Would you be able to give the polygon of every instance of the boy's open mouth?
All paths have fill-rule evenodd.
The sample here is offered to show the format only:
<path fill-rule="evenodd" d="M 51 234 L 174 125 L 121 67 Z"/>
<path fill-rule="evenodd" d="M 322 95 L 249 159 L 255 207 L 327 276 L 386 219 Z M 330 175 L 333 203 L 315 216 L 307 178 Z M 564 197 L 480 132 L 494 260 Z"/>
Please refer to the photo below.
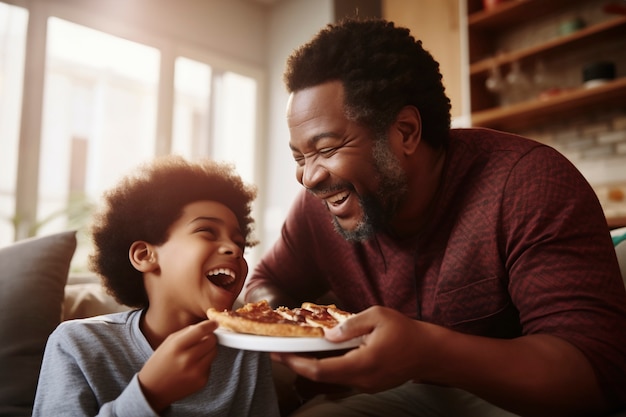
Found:
<path fill-rule="evenodd" d="M 215 285 L 221 287 L 227 287 L 231 285 L 236 282 L 236 275 L 234 271 L 228 268 L 218 268 L 208 272 L 205 277 Z"/>

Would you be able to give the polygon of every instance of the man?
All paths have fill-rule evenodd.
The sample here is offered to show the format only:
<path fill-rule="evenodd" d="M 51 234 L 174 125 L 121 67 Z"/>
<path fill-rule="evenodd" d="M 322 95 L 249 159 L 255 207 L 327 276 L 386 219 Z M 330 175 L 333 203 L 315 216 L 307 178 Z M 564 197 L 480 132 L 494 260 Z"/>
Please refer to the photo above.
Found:
<path fill-rule="evenodd" d="M 246 300 L 268 299 L 273 305 L 291 305 L 332 293 L 341 308 L 361 313 L 325 335 L 334 342 L 366 334 L 363 345 L 342 356 L 320 359 L 288 354 L 274 356 L 302 376 L 316 381 L 349 385 L 368 393 L 311 407 L 301 415 L 541 416 L 602 415 L 624 407 L 626 398 L 626 296 L 604 216 L 594 192 L 578 171 L 552 148 L 521 137 L 485 129 L 450 129 L 450 109 L 437 63 L 405 29 L 383 21 L 348 21 L 329 26 L 289 57 L 285 80 L 290 94 L 287 115 L 297 179 L 307 189 L 296 200 L 275 246 L 265 255 L 246 286 Z"/>

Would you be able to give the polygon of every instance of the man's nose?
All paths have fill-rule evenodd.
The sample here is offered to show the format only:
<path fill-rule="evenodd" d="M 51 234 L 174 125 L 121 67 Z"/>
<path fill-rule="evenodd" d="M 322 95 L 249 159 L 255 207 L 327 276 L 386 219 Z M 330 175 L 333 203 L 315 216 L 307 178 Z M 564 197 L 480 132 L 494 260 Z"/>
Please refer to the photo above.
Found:
<path fill-rule="evenodd" d="M 302 167 L 302 171 L 301 178 L 299 179 L 301 183 L 305 188 L 310 189 L 314 188 L 324 181 L 328 177 L 328 172 L 324 166 L 320 164 L 315 161 L 307 161 L 305 165 Z"/>

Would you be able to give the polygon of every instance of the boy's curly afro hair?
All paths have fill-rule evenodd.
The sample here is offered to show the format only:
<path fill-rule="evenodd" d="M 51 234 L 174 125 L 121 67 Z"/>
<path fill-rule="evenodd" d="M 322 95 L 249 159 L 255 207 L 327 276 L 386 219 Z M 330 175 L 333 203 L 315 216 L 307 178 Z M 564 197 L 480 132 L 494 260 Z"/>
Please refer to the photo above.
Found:
<path fill-rule="evenodd" d="M 143 308 L 148 306 L 148 298 L 144 287 L 142 273 L 136 270 L 130 262 L 128 253 L 132 243 L 141 240 L 158 246 L 168 240 L 168 229 L 181 216 L 184 206 L 197 201 L 209 200 L 219 202 L 230 208 L 236 216 L 247 246 L 253 246 L 256 242 L 250 240 L 253 226 L 251 206 L 256 194 L 256 189 L 244 183 L 231 165 L 208 160 L 194 163 L 177 156 L 159 157 L 141 166 L 133 173 L 123 178 L 117 186 L 104 193 L 102 209 L 95 214 L 91 230 L 94 248 L 89 258 L 90 269 L 101 276 L 108 290 L 120 303 L 133 307 Z"/>
<path fill-rule="evenodd" d="M 423 49 L 421 41 L 416 41 L 408 29 L 394 26 L 392 22 L 376 19 L 347 19 L 335 24 L 330 24 L 319 32 L 310 42 L 295 50 L 288 59 L 284 77 L 287 90 L 291 93 L 331 81 L 340 81 L 344 87 L 345 101 L 344 105 L 347 117 L 368 127 L 379 137 L 385 133 L 401 109 L 407 105 L 414 105 L 421 114 L 423 139 L 436 149 L 447 145 L 450 123 L 450 101 L 445 92 L 438 62 L 434 60 L 430 53 Z"/>

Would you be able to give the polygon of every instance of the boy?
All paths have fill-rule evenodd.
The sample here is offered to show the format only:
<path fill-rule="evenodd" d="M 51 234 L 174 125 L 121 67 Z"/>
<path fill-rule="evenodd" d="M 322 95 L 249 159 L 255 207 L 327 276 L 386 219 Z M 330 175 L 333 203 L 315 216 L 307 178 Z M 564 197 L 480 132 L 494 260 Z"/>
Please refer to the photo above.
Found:
<path fill-rule="evenodd" d="M 253 188 L 246 186 L 230 166 L 209 161 L 190 163 L 179 157 L 170 156 L 157 159 L 121 181 L 118 186 L 104 194 L 104 207 L 96 216 L 92 229 L 95 252 L 90 256 L 90 268 L 102 276 L 107 290 L 121 303 L 137 309 L 127 312 L 62 323 L 50 337 L 45 351 L 34 408 L 34 415 L 205 416 L 272 416 L 278 413 L 269 357 L 263 353 L 235 350 L 218 345 L 214 334 L 217 324 L 206 319 L 207 308 L 230 309 L 242 288 L 249 268 L 243 256 L 245 247 L 253 245 L 250 238 L 252 228 L 251 203 L 256 194 Z"/>

